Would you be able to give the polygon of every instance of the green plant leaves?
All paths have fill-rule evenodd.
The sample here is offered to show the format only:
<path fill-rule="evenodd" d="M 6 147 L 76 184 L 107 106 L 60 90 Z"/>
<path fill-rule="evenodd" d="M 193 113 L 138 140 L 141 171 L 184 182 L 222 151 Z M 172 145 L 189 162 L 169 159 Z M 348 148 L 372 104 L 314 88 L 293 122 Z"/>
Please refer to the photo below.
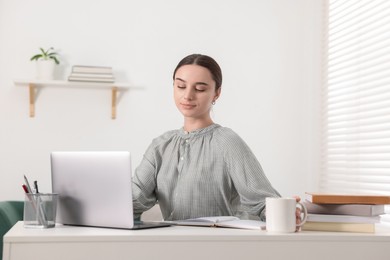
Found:
<path fill-rule="evenodd" d="M 38 54 L 36 55 L 30 58 L 32 59 L 29 60 L 34 61 L 32 60 L 37 60 L 43 57 L 42 56 L 41 54 Z"/>
<path fill-rule="evenodd" d="M 58 57 L 57 59 L 58 53 L 54 52 L 50 52 L 51 50 L 55 50 L 54 49 L 53 47 L 48 48 L 50 49 L 45 50 L 41 47 L 42 48 L 39 48 L 41 52 L 41 54 L 34 55 L 30 60 L 32 61 L 34 60 L 45 59 L 43 60 L 53 59 L 57 65 L 58 64 L 60 63 Z"/>

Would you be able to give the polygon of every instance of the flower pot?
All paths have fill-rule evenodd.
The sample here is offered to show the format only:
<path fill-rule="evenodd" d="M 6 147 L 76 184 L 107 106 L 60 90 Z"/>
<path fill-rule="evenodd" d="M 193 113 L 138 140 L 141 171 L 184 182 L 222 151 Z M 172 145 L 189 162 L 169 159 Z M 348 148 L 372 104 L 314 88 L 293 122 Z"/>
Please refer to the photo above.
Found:
<path fill-rule="evenodd" d="M 37 60 L 36 65 L 36 78 L 40 80 L 51 80 L 54 78 L 55 64 L 54 60 L 50 59 L 48 60 Z"/>

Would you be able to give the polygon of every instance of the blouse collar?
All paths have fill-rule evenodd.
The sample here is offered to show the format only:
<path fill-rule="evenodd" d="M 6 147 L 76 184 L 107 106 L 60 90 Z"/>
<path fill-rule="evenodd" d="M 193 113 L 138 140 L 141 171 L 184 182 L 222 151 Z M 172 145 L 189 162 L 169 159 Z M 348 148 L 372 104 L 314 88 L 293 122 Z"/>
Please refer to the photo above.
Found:
<path fill-rule="evenodd" d="M 188 138 L 201 135 L 208 133 L 212 131 L 220 125 L 214 123 L 204 128 L 202 128 L 189 132 L 184 130 L 184 128 L 179 129 L 179 135 L 184 138 Z"/>

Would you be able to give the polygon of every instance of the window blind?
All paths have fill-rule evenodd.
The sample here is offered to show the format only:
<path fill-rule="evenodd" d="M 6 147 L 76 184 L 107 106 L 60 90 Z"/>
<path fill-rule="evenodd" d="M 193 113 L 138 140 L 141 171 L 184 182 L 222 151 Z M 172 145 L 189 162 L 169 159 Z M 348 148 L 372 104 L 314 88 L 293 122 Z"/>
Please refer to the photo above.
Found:
<path fill-rule="evenodd" d="M 327 0 L 325 11 L 325 40 L 323 72 L 324 78 L 323 85 L 322 156 L 321 163 L 320 190 L 330 192 L 370 193 L 390 195 L 390 0 L 353 0 L 349 1 Z"/>

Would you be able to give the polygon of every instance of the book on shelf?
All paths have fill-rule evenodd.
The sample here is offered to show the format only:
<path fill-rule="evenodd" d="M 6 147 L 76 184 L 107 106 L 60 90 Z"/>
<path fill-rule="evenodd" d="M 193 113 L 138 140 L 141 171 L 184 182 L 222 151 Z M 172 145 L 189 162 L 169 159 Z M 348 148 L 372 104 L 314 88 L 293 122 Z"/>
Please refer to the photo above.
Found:
<path fill-rule="evenodd" d="M 303 201 L 303 204 L 306 206 L 308 213 L 319 214 L 342 215 L 366 216 L 376 216 L 380 215 L 385 214 L 385 205 L 383 204 L 371 205 L 373 204 L 320 204 L 312 203 L 308 201 Z"/>
<path fill-rule="evenodd" d="M 310 222 L 332 222 L 353 223 L 379 223 L 381 219 L 380 220 L 380 216 L 364 216 L 344 215 L 338 215 L 318 214 L 310 214 L 312 213 L 308 214 L 307 221 Z"/>
<path fill-rule="evenodd" d="M 68 81 L 86 82 L 92 82 L 109 83 L 113 83 L 115 82 L 114 78 L 97 78 L 81 77 L 77 77 L 69 76 L 68 79 Z"/>
<path fill-rule="evenodd" d="M 302 227 L 303 232 L 304 231 L 322 231 L 343 232 L 351 232 L 370 233 L 374 233 L 375 231 L 375 224 L 373 223 L 353 223 L 331 222 L 313 222 L 307 221 Z"/>
<path fill-rule="evenodd" d="M 113 79 L 114 77 L 112 73 L 78 73 L 73 72 L 69 75 L 71 76 L 74 77 L 78 77 L 95 78 L 104 78 Z"/>
<path fill-rule="evenodd" d="M 110 83 L 114 83 L 115 81 L 111 67 L 95 66 L 73 65 L 71 73 L 68 78 L 68 81 L 85 82 L 93 82 Z"/>
<path fill-rule="evenodd" d="M 113 67 L 97 66 L 92 66 L 78 65 L 74 65 L 72 68 L 72 72 L 77 73 L 94 73 L 111 74 L 113 73 L 112 68 Z"/>
<path fill-rule="evenodd" d="M 242 220 L 237 217 L 231 216 L 214 216 L 212 217 L 204 217 L 189 219 L 175 221 L 169 222 L 175 225 L 193 226 L 214 227 L 220 227 L 231 228 L 244 229 L 261 230 L 265 230 L 266 224 L 265 222 L 256 220 Z"/>
<path fill-rule="evenodd" d="M 390 204 L 390 196 L 382 195 L 360 194 L 344 194 L 322 193 L 316 193 L 306 192 L 306 200 L 313 203 L 320 204 L 377 204 L 375 205 L 382 204 Z"/>

